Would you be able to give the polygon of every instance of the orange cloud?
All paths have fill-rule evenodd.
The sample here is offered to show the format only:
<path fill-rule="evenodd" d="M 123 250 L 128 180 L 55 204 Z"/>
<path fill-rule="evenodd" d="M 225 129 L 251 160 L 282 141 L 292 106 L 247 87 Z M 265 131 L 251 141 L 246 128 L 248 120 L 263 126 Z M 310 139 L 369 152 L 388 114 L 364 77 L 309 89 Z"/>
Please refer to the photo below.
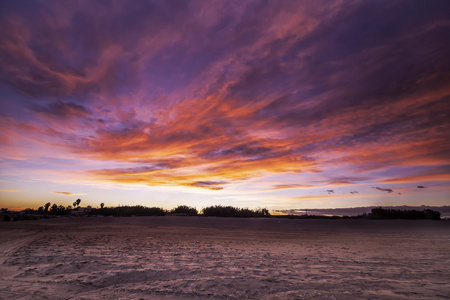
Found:
<path fill-rule="evenodd" d="M 272 187 L 271 190 L 291 189 L 296 189 L 309 188 L 316 187 L 318 186 L 311 185 L 293 184 L 277 184 Z"/>
<path fill-rule="evenodd" d="M 52 193 L 61 195 L 66 196 L 72 196 L 87 195 L 84 193 L 77 193 L 67 192 L 53 191 Z"/>
<path fill-rule="evenodd" d="M 74 195 L 78 195 L 80 194 L 76 194 L 68 192 L 59 192 L 55 191 L 52 193 L 68 196 Z"/>

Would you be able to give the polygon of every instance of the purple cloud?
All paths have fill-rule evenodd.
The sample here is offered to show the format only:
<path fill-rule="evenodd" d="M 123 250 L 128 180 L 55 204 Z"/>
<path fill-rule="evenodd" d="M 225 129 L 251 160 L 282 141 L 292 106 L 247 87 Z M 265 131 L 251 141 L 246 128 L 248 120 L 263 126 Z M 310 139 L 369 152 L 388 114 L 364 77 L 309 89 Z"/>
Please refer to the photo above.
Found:
<path fill-rule="evenodd" d="M 385 188 L 375 187 L 375 189 L 385 192 L 389 193 L 393 193 L 393 189 Z"/>

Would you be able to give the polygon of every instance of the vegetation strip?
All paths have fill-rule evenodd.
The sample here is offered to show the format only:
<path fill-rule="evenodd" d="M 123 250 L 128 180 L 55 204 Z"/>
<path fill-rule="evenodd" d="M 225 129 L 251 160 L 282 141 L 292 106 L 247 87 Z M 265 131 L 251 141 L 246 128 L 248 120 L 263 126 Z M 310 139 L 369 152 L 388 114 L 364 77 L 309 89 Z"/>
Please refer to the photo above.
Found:
<path fill-rule="evenodd" d="M 100 208 L 82 207 L 80 205 L 81 200 L 74 201 L 74 206 L 65 207 L 61 205 L 47 203 L 36 210 L 28 208 L 20 212 L 13 212 L 3 207 L 0 212 L 0 221 L 7 221 L 28 220 L 61 216 L 72 216 L 76 217 L 87 216 L 113 216 L 118 217 L 141 216 L 163 216 L 167 215 L 178 216 L 193 216 L 234 217 L 242 218 L 257 217 L 268 217 L 298 219 L 388 219 L 411 219 L 441 220 L 441 213 L 435 210 L 427 209 L 420 211 L 416 210 L 386 209 L 381 207 L 373 208 L 369 214 L 364 214 L 356 216 L 334 216 L 312 215 L 271 215 L 268 209 L 264 208 L 251 209 L 247 208 L 238 208 L 231 206 L 216 205 L 203 208 L 200 213 L 196 208 L 184 205 L 179 206 L 170 210 L 165 210 L 159 207 L 131 206 L 106 207 L 101 203 Z"/>

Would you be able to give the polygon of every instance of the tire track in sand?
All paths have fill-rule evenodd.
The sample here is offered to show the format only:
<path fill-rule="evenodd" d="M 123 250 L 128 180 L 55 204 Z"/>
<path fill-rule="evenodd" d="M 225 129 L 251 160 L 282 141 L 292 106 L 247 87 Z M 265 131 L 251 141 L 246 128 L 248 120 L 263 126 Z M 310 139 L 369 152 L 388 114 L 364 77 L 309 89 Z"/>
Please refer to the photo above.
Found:
<path fill-rule="evenodd" d="M 0 266 L 18 250 L 23 247 L 31 243 L 40 237 L 41 235 L 34 232 L 30 232 L 19 234 L 14 232 L 7 236 L 3 236 L 0 242 Z"/>

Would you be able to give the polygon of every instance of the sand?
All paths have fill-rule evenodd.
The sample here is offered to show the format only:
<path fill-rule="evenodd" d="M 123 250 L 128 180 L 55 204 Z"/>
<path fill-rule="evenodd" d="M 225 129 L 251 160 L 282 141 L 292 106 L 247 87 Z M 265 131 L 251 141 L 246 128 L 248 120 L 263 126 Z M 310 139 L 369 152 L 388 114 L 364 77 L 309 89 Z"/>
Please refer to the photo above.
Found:
<path fill-rule="evenodd" d="M 0 223 L 0 299 L 390 299 L 450 299 L 450 221 L 312 220 L 208 218 L 198 217 L 166 217 L 72 218 Z"/>

